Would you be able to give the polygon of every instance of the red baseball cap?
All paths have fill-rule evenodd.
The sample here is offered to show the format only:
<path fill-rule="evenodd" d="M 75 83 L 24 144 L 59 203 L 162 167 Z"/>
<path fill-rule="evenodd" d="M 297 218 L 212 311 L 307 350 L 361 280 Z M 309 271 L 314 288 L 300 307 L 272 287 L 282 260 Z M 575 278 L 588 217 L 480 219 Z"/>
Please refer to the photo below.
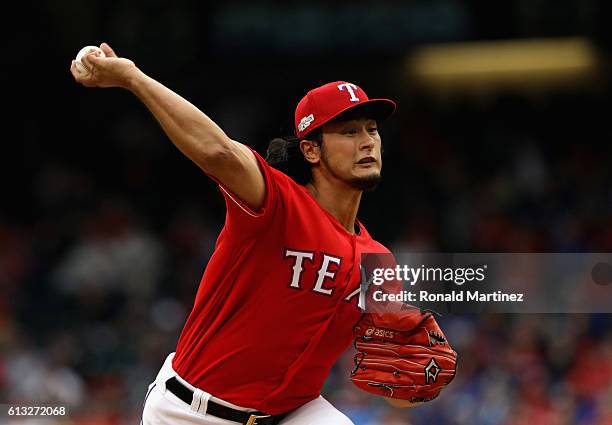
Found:
<path fill-rule="evenodd" d="M 366 93 L 359 87 L 352 83 L 344 81 L 335 81 L 310 90 L 300 101 L 295 109 L 295 131 L 298 138 L 303 139 L 312 131 L 322 126 L 347 110 L 355 108 L 362 108 L 375 119 L 381 121 L 392 115 L 396 108 L 396 103 L 388 99 L 369 99 Z"/>

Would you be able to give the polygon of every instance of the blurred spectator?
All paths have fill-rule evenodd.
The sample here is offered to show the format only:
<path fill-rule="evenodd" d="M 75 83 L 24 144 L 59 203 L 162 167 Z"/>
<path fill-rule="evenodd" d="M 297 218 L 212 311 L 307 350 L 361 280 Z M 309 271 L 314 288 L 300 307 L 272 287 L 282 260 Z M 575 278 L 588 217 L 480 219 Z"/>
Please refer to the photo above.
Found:
<path fill-rule="evenodd" d="M 400 107 L 395 118 L 381 128 L 385 145 L 384 180 L 377 191 L 367 194 L 360 216 L 374 235 L 395 251 L 570 252 L 610 252 L 612 248 L 612 169 L 610 165 L 610 76 L 606 71 L 595 89 L 577 86 L 548 93 L 500 93 L 473 98 L 463 95 L 437 98 L 405 84 L 405 51 L 420 42 L 584 34 L 595 38 L 608 31 L 604 2 L 582 1 L 448 2 L 407 2 L 405 9 L 388 2 L 362 2 L 374 11 L 363 15 L 376 22 L 403 23 L 402 29 L 385 25 L 383 36 L 343 16 L 343 26 L 352 30 L 336 38 L 324 31 L 334 27 L 326 7 L 338 15 L 349 9 L 307 4 L 294 15 L 288 5 L 274 15 L 308 23 L 312 17 L 325 18 L 324 25 L 303 25 L 266 19 L 254 25 L 250 12 L 277 7 L 271 3 L 251 4 L 247 11 L 189 1 L 174 5 L 155 2 L 150 12 L 126 3 L 38 4 L 51 18 L 28 20 L 43 26 L 43 36 L 26 30 L 6 49 L 29 64 L 14 68 L 27 74 L 27 85 L 8 80 L 5 87 L 18 86 L 17 95 L 8 94 L 6 126 L 16 137 L 7 136 L 0 157 L 0 315 L 0 398 L 3 403 L 36 401 L 69 404 L 71 414 L 66 425 L 124 425 L 138 423 L 143 397 L 165 356 L 173 350 L 224 218 L 223 200 L 213 183 L 174 149 L 146 113 L 130 100 L 114 101 L 122 92 L 83 92 L 68 79 L 67 60 L 81 41 L 114 39 L 148 70 L 172 81 L 197 104 L 214 113 L 230 134 L 263 152 L 267 139 L 287 133 L 293 117 L 289 107 L 313 81 L 345 77 L 398 95 Z M 354 351 L 351 347 L 339 360 L 325 386 L 324 395 L 358 425 L 612 425 L 612 316 L 603 314 L 581 315 L 465 315 L 442 317 L 442 326 L 459 355 L 458 376 L 440 398 L 413 409 L 395 409 L 353 387 L 349 378 Z M 48 68 L 53 80 L 39 83 L 40 69 L 31 65 L 34 52 Z M 259 32 L 267 28 L 279 36 L 268 40 Z M 609 54 L 610 42 L 598 38 L 598 42 Z M 267 45 L 266 53 L 253 48 L 258 42 Z M 37 37 L 41 45 L 30 48 Z"/>

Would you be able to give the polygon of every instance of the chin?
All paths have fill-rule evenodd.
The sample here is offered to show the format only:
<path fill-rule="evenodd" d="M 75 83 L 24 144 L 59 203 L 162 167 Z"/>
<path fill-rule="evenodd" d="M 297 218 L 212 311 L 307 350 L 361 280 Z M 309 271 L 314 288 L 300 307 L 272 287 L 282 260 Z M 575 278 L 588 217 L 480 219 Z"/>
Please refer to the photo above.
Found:
<path fill-rule="evenodd" d="M 375 189 L 380 182 L 382 178 L 381 174 L 377 172 L 366 175 L 360 176 L 354 176 L 350 181 L 351 186 L 360 190 L 365 191 L 370 191 Z"/>

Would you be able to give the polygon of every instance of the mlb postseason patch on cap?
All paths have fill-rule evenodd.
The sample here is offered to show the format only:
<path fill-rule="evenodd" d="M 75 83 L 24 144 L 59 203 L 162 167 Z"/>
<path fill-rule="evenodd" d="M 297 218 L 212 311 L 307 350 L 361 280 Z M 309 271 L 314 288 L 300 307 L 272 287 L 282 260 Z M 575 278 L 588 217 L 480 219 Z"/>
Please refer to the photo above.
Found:
<path fill-rule="evenodd" d="M 314 120 L 314 116 L 315 115 L 311 114 L 307 116 L 306 116 L 301 119 L 299 124 L 298 127 L 299 131 L 304 131 Z"/>

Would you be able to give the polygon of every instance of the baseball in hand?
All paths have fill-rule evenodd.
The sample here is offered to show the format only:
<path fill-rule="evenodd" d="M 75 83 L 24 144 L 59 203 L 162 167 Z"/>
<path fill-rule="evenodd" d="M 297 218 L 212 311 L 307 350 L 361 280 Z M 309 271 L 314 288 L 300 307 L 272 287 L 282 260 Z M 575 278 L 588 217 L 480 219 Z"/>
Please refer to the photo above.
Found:
<path fill-rule="evenodd" d="M 97 56 L 104 57 L 106 56 L 102 50 L 99 47 L 91 45 L 92 46 L 86 46 L 81 49 L 78 53 L 75 59 L 76 61 L 76 68 L 79 73 L 83 76 L 85 76 L 91 72 L 81 61 L 82 57 L 91 52 L 97 52 Z"/>

